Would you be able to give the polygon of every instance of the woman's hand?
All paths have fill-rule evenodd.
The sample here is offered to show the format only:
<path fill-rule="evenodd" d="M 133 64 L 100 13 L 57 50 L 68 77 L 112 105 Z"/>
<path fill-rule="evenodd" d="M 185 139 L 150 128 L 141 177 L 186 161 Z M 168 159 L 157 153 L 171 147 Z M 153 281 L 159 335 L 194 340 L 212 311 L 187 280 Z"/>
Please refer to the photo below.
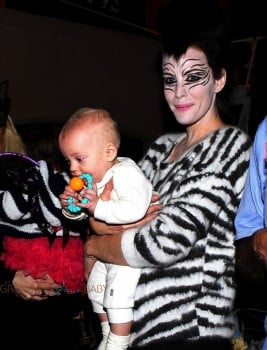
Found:
<path fill-rule="evenodd" d="M 261 229 L 256 232 L 253 237 L 253 246 L 254 250 L 262 260 L 267 261 L 267 229 L 265 228 L 263 229 Z"/>
<path fill-rule="evenodd" d="M 94 256 L 90 255 L 89 255 L 85 253 L 84 256 L 84 275 L 85 281 L 87 281 L 92 270 L 94 265 L 97 260 Z"/>
<path fill-rule="evenodd" d="M 14 277 L 12 281 L 13 286 L 17 295 L 26 300 L 36 300 L 38 301 L 46 299 L 49 296 L 55 295 L 55 289 L 61 286 L 54 282 L 50 276 L 46 274 L 41 277 L 43 278 L 35 279 L 29 275 L 25 275 L 24 271 L 20 270 L 16 272 Z"/>

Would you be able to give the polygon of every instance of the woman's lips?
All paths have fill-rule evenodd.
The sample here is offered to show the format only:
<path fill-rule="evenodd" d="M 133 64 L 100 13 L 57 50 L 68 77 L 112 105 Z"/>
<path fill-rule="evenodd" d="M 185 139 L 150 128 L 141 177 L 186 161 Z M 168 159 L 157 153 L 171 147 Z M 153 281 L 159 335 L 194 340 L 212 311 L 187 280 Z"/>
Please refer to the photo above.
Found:
<path fill-rule="evenodd" d="M 175 109 L 179 110 L 180 111 L 185 111 L 191 108 L 192 106 L 192 104 L 181 104 L 179 105 L 175 105 Z"/>

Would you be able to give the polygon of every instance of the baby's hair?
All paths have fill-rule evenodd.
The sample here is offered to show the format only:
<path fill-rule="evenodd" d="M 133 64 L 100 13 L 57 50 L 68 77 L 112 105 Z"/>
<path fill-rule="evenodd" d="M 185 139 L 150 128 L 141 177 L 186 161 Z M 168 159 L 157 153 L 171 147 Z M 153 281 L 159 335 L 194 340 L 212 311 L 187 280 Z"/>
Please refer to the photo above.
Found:
<path fill-rule="evenodd" d="M 83 107 L 74 112 L 66 123 L 61 130 L 60 137 L 70 130 L 74 126 L 75 126 L 81 122 L 87 121 L 93 124 L 103 124 L 103 134 L 102 134 L 105 138 L 111 142 L 118 148 L 120 147 L 120 134 L 117 122 L 113 119 L 108 111 L 104 109 L 98 108 Z"/>

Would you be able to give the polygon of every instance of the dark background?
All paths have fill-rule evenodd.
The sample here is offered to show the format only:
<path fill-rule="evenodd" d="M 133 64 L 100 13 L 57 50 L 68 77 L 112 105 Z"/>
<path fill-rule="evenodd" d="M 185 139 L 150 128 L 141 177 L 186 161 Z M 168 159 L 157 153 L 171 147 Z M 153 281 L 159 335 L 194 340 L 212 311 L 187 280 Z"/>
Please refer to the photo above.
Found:
<path fill-rule="evenodd" d="M 62 23 L 70 23 L 86 25 L 97 28 L 130 35 L 145 40 L 139 44 L 149 49 L 151 44 L 152 51 L 146 55 L 151 55 L 151 64 L 155 65 L 155 54 L 160 46 L 160 36 L 158 30 L 158 17 L 165 5 L 171 2 L 177 3 L 177 21 L 182 21 L 185 26 L 190 25 L 190 13 L 183 13 L 183 2 L 179 0 L 61 0 L 8 0 L 0 2 L 4 8 L 42 17 L 45 26 L 44 18 L 59 20 L 58 29 Z M 233 73 L 236 85 L 243 87 L 248 83 L 245 88 L 251 104 L 248 118 L 241 126 L 253 137 L 258 124 L 267 112 L 266 100 L 267 92 L 265 85 L 267 74 L 266 66 L 267 58 L 267 27 L 265 23 L 265 12 L 266 0 L 243 1 L 239 0 L 204 0 L 200 3 L 205 11 L 210 12 L 216 7 L 232 15 L 232 25 L 231 40 L 233 44 L 233 61 L 236 69 Z M 145 92 L 140 92 L 141 87 L 137 85 L 138 80 L 131 83 L 135 85 L 135 91 L 139 91 L 140 95 L 149 94 L 146 100 L 147 107 L 140 111 L 140 120 L 136 120 L 138 124 L 145 123 L 145 119 L 150 121 L 141 130 L 127 121 L 127 118 L 134 120 L 127 108 L 118 107 L 114 104 L 107 102 L 107 107 L 116 114 L 118 108 L 118 118 L 122 125 L 123 132 L 139 139 L 145 139 L 145 148 L 156 135 L 175 126 L 161 97 L 156 91 L 161 89 L 160 81 L 148 83 Z M 20 124 L 22 119 L 32 121 L 33 117 L 23 111 L 17 103 L 17 91 L 12 103 L 15 117 Z M 57 110 L 55 119 L 66 119 L 66 111 Z M 242 103 L 236 107 L 236 119 L 232 121 L 237 124 L 241 113 Z M 100 99 L 96 98 L 97 104 L 110 98 L 104 94 Z M 42 114 L 37 119 L 51 119 L 47 112 Z M 136 94 L 136 104 L 140 103 L 141 109 L 143 104 L 142 99 Z M 196 0 L 190 3 L 194 12 L 194 5 L 200 1 Z M 83 100 L 77 98 L 77 104 L 84 104 Z M 155 119 L 150 116 L 150 106 L 154 107 L 151 111 Z M 114 65 L 107 56 L 107 64 Z M 122 89 L 114 82 L 114 89 Z M 156 65 L 153 72 L 157 81 Z M 72 96 L 73 102 L 77 96 Z M 129 89 L 128 96 L 132 93 Z M 79 44 L 77 35 L 77 47 Z M 143 78 L 149 80 L 151 77 Z M 114 77 L 110 76 L 109 81 Z M 105 32 L 106 37 L 109 32 Z M 125 53 L 127 57 L 127 47 Z M 55 90 L 59 87 L 55 86 Z"/>
<path fill-rule="evenodd" d="M 117 118 L 122 132 L 122 142 L 121 155 L 126 155 L 138 160 L 152 140 L 161 133 L 176 127 L 163 99 L 157 60 L 161 45 L 157 19 L 163 8 L 170 0 L 10 0 L 0 1 L 0 80 L 8 79 L 10 84 L 9 93 L 11 100 L 10 113 L 24 137 L 30 143 L 38 133 L 49 132 L 49 123 L 53 122 L 60 127 L 72 112 L 82 106 L 88 105 L 105 107 Z M 239 0 L 191 0 L 192 12 L 197 1 L 202 3 L 204 12 L 210 15 L 214 6 L 229 14 L 232 20 L 231 34 L 233 71 L 229 77 L 236 87 L 236 93 L 245 90 L 245 98 L 234 99 L 232 107 L 235 113 L 234 123 L 239 125 L 241 112 L 245 101 L 251 105 L 241 127 L 253 137 L 259 123 L 267 113 L 267 47 L 266 0 L 243 1 Z M 263 338 L 263 319 L 266 308 L 266 291 L 262 288 L 241 282 L 241 296 L 239 303 L 241 317 L 249 340 Z M 190 12 L 183 13 L 183 1 L 177 0 L 177 20 L 185 26 L 190 26 Z"/>

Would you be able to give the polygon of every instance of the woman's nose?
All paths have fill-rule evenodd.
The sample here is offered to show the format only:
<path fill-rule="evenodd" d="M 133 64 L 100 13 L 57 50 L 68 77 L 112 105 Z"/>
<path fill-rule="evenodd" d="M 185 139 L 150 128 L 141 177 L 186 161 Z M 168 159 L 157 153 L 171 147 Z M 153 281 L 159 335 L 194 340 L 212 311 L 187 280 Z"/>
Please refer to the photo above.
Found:
<path fill-rule="evenodd" d="M 187 95 L 187 89 L 185 85 L 183 84 L 181 84 L 177 83 L 175 91 L 175 97 L 179 98 L 183 97 Z"/>

